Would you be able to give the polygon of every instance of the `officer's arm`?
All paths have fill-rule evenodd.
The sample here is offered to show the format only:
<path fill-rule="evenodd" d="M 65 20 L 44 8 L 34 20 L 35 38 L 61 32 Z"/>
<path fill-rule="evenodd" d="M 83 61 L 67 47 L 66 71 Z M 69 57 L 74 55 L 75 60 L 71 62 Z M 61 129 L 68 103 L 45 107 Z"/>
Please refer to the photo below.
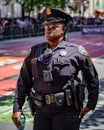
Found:
<path fill-rule="evenodd" d="M 84 78 L 87 84 L 88 94 L 88 102 L 86 106 L 87 107 L 91 109 L 92 110 L 94 109 L 97 103 L 98 99 L 99 85 L 98 75 L 94 65 L 90 57 L 89 56 L 87 51 L 86 50 L 84 51 L 83 49 L 83 53 L 79 55 L 79 61 L 80 69 L 82 70 Z"/>
<path fill-rule="evenodd" d="M 30 56 L 27 56 L 26 59 L 25 59 L 20 71 L 20 73 L 17 83 L 17 85 L 15 93 L 15 97 L 13 109 L 13 112 L 22 111 L 22 107 L 25 101 L 25 98 L 28 93 L 29 92 L 31 88 L 33 83 L 32 78 L 31 67 L 30 60 Z"/>
<path fill-rule="evenodd" d="M 31 67 L 30 60 L 31 62 L 30 57 L 30 55 L 28 55 L 25 59 L 20 71 L 20 73 L 17 83 L 17 85 L 15 93 L 15 97 L 14 101 L 13 110 L 12 119 L 15 125 L 19 128 L 21 127 L 20 125 L 19 118 L 20 120 L 20 116 L 22 113 L 22 106 L 24 105 L 25 99 L 25 98 L 29 92 L 31 88 L 33 83 L 32 78 Z"/>

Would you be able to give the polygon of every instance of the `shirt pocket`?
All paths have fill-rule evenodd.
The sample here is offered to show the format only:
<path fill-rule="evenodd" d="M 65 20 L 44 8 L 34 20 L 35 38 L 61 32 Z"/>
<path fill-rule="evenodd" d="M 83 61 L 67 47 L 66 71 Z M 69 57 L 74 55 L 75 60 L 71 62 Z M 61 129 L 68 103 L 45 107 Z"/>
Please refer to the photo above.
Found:
<path fill-rule="evenodd" d="M 72 75 L 74 73 L 74 69 L 72 65 L 71 64 L 70 59 L 69 61 L 65 59 L 66 60 L 60 61 L 61 66 L 60 69 L 61 67 L 60 72 L 60 76 L 68 76 L 68 77 Z"/>

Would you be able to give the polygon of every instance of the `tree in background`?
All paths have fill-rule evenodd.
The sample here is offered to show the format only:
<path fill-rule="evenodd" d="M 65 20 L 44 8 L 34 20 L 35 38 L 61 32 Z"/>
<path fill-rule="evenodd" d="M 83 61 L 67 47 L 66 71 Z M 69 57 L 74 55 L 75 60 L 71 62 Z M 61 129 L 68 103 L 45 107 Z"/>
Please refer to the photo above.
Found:
<path fill-rule="evenodd" d="M 76 6 L 73 4 L 74 5 L 70 4 L 70 0 L 24 0 L 24 5 L 23 8 L 25 13 L 26 11 L 29 15 L 30 17 L 31 11 L 35 10 L 34 9 L 35 7 L 38 11 L 38 12 L 42 9 L 44 8 L 42 7 L 55 7 L 63 9 L 67 8 L 66 7 L 73 11 L 77 10 L 76 9 Z M 6 0 L 6 5 L 7 5 L 13 0 Z M 19 3 L 19 0 L 17 0 L 15 1 Z"/>

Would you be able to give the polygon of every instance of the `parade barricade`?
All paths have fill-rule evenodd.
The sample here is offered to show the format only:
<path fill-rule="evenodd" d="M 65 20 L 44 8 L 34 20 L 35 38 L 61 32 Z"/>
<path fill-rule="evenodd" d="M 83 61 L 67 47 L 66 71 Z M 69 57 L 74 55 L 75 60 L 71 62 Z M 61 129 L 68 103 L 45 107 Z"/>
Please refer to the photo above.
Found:
<path fill-rule="evenodd" d="M 11 25 L 3 27 L 3 29 L 2 33 L 0 29 L 0 40 L 7 39 L 21 38 L 26 37 L 30 37 L 34 36 L 43 35 L 44 33 L 44 31 L 42 27 L 43 26 L 37 27 L 32 28 L 31 26 L 22 27 L 22 28 L 17 25 Z"/>

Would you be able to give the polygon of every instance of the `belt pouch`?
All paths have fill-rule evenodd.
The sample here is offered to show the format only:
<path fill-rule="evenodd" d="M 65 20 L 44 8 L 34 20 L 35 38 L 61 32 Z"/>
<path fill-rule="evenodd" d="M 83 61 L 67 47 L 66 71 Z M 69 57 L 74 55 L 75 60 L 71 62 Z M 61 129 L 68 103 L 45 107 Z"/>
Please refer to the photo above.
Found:
<path fill-rule="evenodd" d="M 64 103 L 64 92 L 60 92 L 62 93 L 58 93 L 54 94 L 54 99 L 57 106 L 62 106 Z"/>
<path fill-rule="evenodd" d="M 69 89 L 67 90 L 65 90 L 66 96 L 67 105 L 70 106 L 72 105 L 72 99 L 71 90 Z"/>
<path fill-rule="evenodd" d="M 44 97 L 41 95 L 35 94 L 34 99 L 34 103 L 38 106 L 43 107 L 44 103 Z"/>

